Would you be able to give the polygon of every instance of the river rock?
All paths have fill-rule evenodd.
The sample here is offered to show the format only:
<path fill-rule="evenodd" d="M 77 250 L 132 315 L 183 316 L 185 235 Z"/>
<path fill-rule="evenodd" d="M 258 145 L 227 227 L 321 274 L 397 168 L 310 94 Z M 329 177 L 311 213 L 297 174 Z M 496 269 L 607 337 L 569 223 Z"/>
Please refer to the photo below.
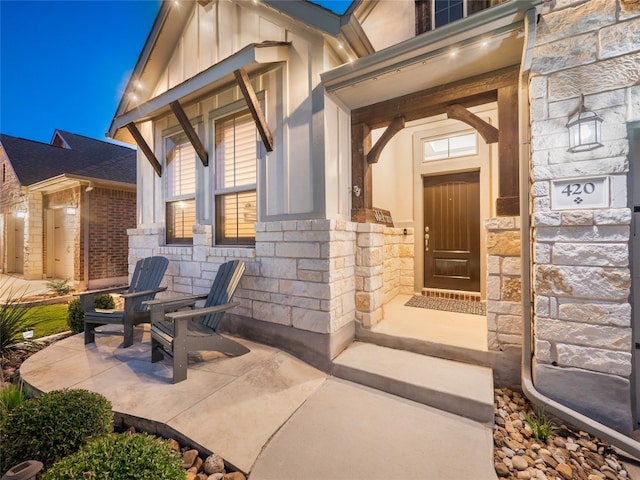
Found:
<path fill-rule="evenodd" d="M 204 463 L 204 472 L 210 475 L 217 473 L 225 473 L 224 460 L 221 456 L 214 453 L 208 457 L 206 459 Z"/>
<path fill-rule="evenodd" d="M 521 456 L 517 455 L 515 455 L 512 459 L 513 467 L 519 471 L 526 470 L 529 466 L 526 460 L 526 459 Z"/>

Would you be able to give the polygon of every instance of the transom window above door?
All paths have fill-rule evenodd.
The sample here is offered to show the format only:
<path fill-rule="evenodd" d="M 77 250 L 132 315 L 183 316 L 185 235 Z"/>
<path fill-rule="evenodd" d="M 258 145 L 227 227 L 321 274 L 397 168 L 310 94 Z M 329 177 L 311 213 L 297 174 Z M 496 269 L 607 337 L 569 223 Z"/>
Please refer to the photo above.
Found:
<path fill-rule="evenodd" d="M 458 134 L 426 140 L 423 142 L 423 161 L 428 161 L 474 155 L 478 154 L 477 135 L 475 131 L 470 133 Z"/>

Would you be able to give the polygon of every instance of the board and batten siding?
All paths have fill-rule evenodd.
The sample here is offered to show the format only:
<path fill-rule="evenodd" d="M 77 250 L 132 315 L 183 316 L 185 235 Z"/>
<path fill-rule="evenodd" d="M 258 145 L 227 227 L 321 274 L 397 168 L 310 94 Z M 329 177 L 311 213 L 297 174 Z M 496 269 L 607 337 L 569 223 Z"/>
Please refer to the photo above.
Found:
<path fill-rule="evenodd" d="M 204 7 L 196 5 L 168 63 L 152 92 L 156 96 L 230 56 L 250 44 L 270 40 L 291 42 L 289 59 L 286 63 L 271 66 L 267 71 L 250 77 L 254 87 L 261 97 L 265 115 L 275 141 L 273 153 L 262 148 L 258 164 L 259 220 L 266 221 L 288 219 L 327 218 L 349 218 L 346 203 L 335 202 L 335 159 L 341 163 L 341 189 L 348 188 L 348 174 L 350 167 L 350 148 L 347 142 L 349 129 L 344 120 L 348 114 L 343 110 L 339 116 L 333 105 L 329 118 L 325 118 L 326 97 L 320 83 L 320 73 L 334 66 L 339 60 L 320 34 L 302 27 L 267 7 L 221 1 L 211 3 Z M 237 102 L 240 109 L 244 101 L 237 86 L 232 84 L 194 104 L 183 105 L 189 118 L 198 122 L 197 130 L 210 157 L 210 168 L 199 167 L 201 182 L 211 182 L 214 158 L 212 116 Z M 139 224 L 154 226 L 164 223 L 163 179 L 157 177 L 139 151 Z M 162 135 L 178 124 L 174 116 L 170 115 L 140 125 L 140 130 L 163 164 Z M 200 184 L 198 196 L 199 221 L 210 223 L 212 215 L 208 186 Z M 336 120 L 341 134 L 326 138 L 328 123 L 333 131 Z M 328 159 L 326 149 L 336 152 Z M 325 160 L 333 163 L 330 169 Z"/>

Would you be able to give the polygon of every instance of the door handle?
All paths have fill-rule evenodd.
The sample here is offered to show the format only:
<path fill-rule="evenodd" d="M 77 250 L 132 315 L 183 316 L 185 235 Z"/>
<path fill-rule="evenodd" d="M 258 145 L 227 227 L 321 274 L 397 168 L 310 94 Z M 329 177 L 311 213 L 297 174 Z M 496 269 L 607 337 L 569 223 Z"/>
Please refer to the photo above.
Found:
<path fill-rule="evenodd" d="M 425 242 L 425 251 L 428 252 L 429 250 L 429 237 L 430 239 L 429 230 L 430 230 L 428 226 L 425 226 L 425 236 L 424 234 Z"/>

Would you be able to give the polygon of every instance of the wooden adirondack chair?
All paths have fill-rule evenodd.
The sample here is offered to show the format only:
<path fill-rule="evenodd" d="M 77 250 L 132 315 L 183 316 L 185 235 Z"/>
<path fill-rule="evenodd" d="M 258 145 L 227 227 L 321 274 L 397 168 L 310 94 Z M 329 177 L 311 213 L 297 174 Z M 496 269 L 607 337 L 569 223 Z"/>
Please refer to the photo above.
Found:
<path fill-rule="evenodd" d="M 150 309 L 142 302 L 153 299 L 157 293 L 168 289 L 159 286 L 169 263 L 165 257 L 155 256 L 142 259 L 137 262 L 129 286 L 88 291 L 79 294 L 84 314 L 84 344 L 95 342 L 95 328 L 102 325 L 115 324 L 124 325 L 124 340 L 123 347 L 130 347 L 133 343 L 133 329 L 135 325 L 150 322 Z M 99 312 L 95 310 L 94 302 L 96 295 L 120 292 L 125 290 L 127 292 L 120 295 L 124 300 L 124 309 L 110 312 Z"/>
<path fill-rule="evenodd" d="M 173 383 L 177 383 L 187 378 L 188 351 L 218 351 L 230 356 L 239 356 L 249 352 L 248 348 L 218 333 L 217 329 L 225 312 L 240 303 L 230 301 L 245 270 L 245 264 L 237 259 L 221 265 L 203 307 L 177 311 L 178 309 L 194 305 L 197 300 L 205 298 L 204 294 L 200 296 L 185 297 L 169 300 L 162 299 L 146 302 L 151 308 L 151 324 L 152 362 L 163 360 L 165 352 L 173 358 Z"/>

